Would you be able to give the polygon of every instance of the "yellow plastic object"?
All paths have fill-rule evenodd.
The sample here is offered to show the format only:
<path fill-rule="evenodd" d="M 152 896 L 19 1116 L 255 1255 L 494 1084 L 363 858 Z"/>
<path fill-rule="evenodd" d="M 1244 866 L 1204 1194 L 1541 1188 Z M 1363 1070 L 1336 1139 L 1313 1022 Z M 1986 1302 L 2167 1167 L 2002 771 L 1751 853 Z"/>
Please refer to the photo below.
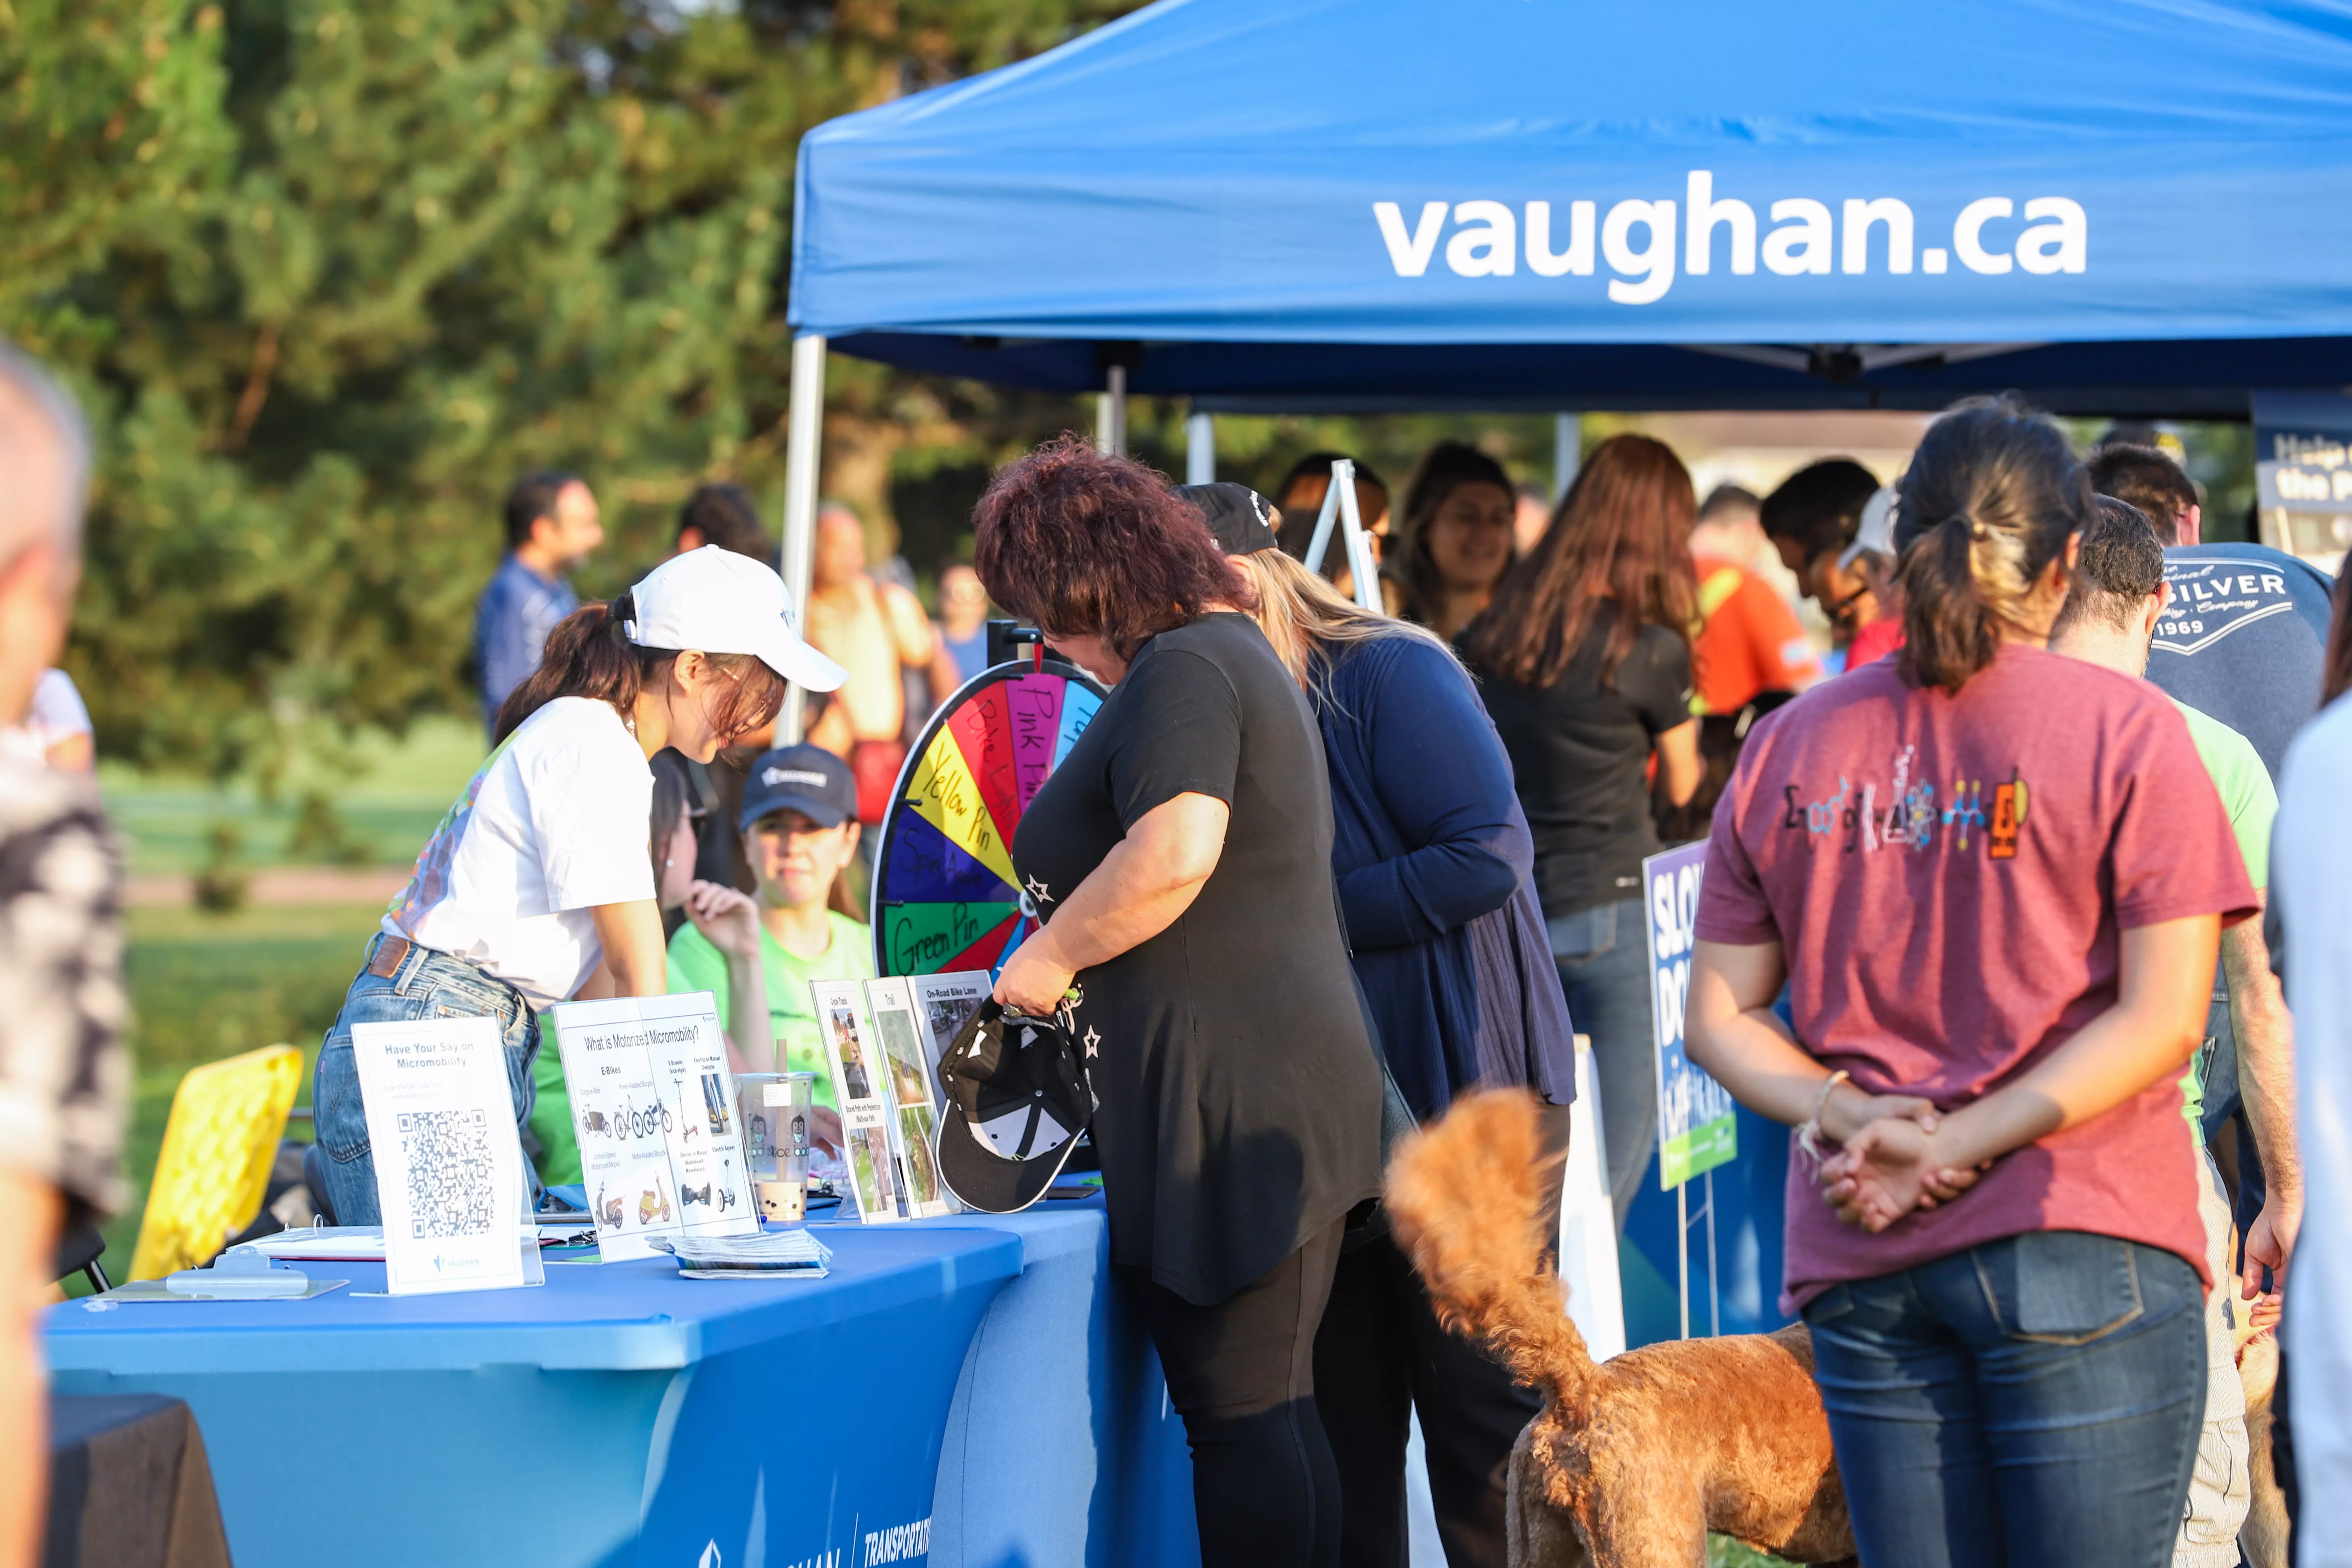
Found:
<path fill-rule="evenodd" d="M 142 1220 L 130 1277 L 133 1280 L 153 1279 L 205 1264 L 257 1215 L 301 1077 L 302 1053 L 293 1047 L 278 1044 L 189 1070 L 176 1090 Z"/>

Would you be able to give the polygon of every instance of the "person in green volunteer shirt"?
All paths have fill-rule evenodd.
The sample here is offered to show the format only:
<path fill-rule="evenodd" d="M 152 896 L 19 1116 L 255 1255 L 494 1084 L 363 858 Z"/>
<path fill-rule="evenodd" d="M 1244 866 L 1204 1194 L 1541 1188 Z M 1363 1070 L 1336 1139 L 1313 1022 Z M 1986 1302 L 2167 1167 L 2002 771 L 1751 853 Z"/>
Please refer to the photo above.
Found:
<path fill-rule="evenodd" d="M 2244 1243 L 2242 1296 L 2255 1300 L 2263 1264 L 2283 1271 L 2300 1214 L 2300 1177 L 2294 1143 L 2291 1027 L 2254 920 L 2224 930 L 2220 967 L 2240 1053 L 2242 1080 L 2270 1185 L 2263 1216 Z M 2209 1388 L 2187 1513 L 2175 1545 L 2175 1568 L 2235 1568 L 2238 1533 L 2250 1507 L 2243 1396 L 2235 1368 L 2231 1301 L 2231 1215 L 2218 1169 L 2208 1152 L 2200 1206 L 2215 1286 L 2208 1298 Z M 2127 503 L 2101 495 L 2093 525 L 2080 535 L 2068 599 L 2050 635 L 2050 650 L 2142 679 L 2167 597 L 2162 540 L 2152 520 Z M 2278 801 L 2268 773 L 2252 743 L 2233 728 L 2174 700 L 2227 814 L 2251 881 L 2259 895 L 2267 884 L 2269 842 Z M 2210 1032 L 2181 1083 L 2188 1123 L 2201 1150 L 2202 1079 L 2214 1047 Z M 2258 1300 L 2252 1318 L 2259 1326 L 2275 1316 L 2275 1294 Z"/>
<path fill-rule="evenodd" d="M 716 1001 L 734 1070 L 750 1070 L 754 1058 L 763 1070 L 772 1053 L 762 973 L 754 957 L 759 922 L 756 903 L 733 887 L 694 879 L 698 848 L 689 814 L 689 786 L 683 762 L 676 752 L 665 751 L 649 761 L 653 780 L 647 838 L 657 903 L 664 915 L 681 910 L 688 930 L 698 930 L 709 950 L 727 953 L 728 973 L 740 983 L 718 985 Z M 526 1124 L 537 1146 L 527 1145 L 543 1183 L 551 1187 L 582 1184 L 583 1175 L 566 1080 L 561 1061 L 560 1034 L 552 1011 L 541 1023 L 542 1047 L 533 1065 L 536 1101 Z M 674 970 L 667 989 L 673 994 L 703 988 L 677 984 Z"/>
<path fill-rule="evenodd" d="M 772 1063 L 749 1051 L 752 1070 L 812 1071 L 817 1075 L 816 1141 L 839 1148 L 839 1122 L 810 984 L 821 980 L 863 980 L 876 974 L 867 926 L 829 907 L 835 880 L 856 856 L 859 839 L 856 785 L 847 763 L 824 748 L 804 743 L 767 752 L 751 764 L 739 818 L 745 857 L 757 880 L 761 957 L 776 1055 Z M 691 924 L 679 928 L 669 947 L 668 983 L 672 992 L 712 991 L 722 1016 L 730 1014 L 728 959 L 703 931 Z"/>

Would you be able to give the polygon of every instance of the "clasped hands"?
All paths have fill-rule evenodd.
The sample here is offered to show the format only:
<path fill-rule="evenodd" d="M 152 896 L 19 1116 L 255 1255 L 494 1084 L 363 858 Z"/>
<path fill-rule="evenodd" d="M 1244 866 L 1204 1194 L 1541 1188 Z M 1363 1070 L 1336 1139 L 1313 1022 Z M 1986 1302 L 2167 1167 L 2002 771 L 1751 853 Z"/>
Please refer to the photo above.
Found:
<path fill-rule="evenodd" d="M 1874 1234 L 1885 1230 L 1907 1214 L 1953 1201 L 1975 1184 L 1993 1162 L 1973 1158 L 1961 1149 L 1948 1120 L 1929 1100 L 1906 1095 L 1866 1095 L 1858 1090 L 1843 1096 L 1833 1092 L 1819 1117 L 1822 1139 L 1838 1146 L 1822 1160 L 1817 1173 L 1824 1200 L 1841 1220 Z"/>

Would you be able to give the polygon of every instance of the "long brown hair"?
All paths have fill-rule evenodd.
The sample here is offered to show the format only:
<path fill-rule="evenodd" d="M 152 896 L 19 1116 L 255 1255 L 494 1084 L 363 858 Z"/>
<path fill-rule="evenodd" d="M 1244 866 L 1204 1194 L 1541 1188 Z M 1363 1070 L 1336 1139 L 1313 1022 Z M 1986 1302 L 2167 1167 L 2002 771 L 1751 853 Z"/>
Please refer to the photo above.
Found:
<path fill-rule="evenodd" d="M 1601 443 L 1588 459 L 1537 544 L 1503 577 L 1487 609 L 1464 633 L 1463 645 L 1469 661 L 1517 684 L 1546 687 L 1561 676 L 1596 626 L 1606 626 L 1598 679 L 1606 689 L 1645 625 L 1659 625 L 1687 641 L 1696 615 L 1696 587 L 1687 542 L 1696 515 L 1696 496 L 1688 471 L 1669 447 L 1646 436 L 1619 435 Z"/>
<path fill-rule="evenodd" d="M 1924 436 L 1901 481 L 1895 542 L 1900 555 L 1906 641 L 1899 668 L 1914 680 L 1957 695 L 1969 679 L 1994 662 L 2008 626 L 2023 628 L 2022 612 L 2038 579 L 2095 516 L 2092 484 L 2058 429 L 2011 396 L 1964 400 L 1937 420 Z"/>
<path fill-rule="evenodd" d="M 1223 553 L 1200 510 L 1172 492 L 1166 478 L 1132 460 L 1102 453 L 1082 437 L 1067 433 L 999 469 L 975 508 L 975 568 L 993 602 L 1029 619 L 1049 635 L 1101 636 L 1122 660 L 1153 635 L 1190 623 L 1216 601 L 1253 609 L 1254 591 Z"/>
<path fill-rule="evenodd" d="M 681 651 L 643 647 L 628 640 L 624 626 L 635 612 L 625 593 L 612 602 L 591 604 L 572 613 L 550 632 L 538 668 L 507 697 L 499 712 L 492 743 L 501 743 L 544 705 L 562 697 L 586 697 L 608 702 L 625 720 L 632 719 L 639 690 L 663 679 Z M 787 684 L 754 655 L 705 654 L 710 668 L 730 679 L 728 688 L 715 698 L 708 717 L 723 742 L 769 722 L 782 708 Z"/>
<path fill-rule="evenodd" d="M 2332 595 L 2333 611 L 2326 647 L 2321 703 L 2324 707 L 2352 688 L 2352 570 L 2340 573 Z"/>

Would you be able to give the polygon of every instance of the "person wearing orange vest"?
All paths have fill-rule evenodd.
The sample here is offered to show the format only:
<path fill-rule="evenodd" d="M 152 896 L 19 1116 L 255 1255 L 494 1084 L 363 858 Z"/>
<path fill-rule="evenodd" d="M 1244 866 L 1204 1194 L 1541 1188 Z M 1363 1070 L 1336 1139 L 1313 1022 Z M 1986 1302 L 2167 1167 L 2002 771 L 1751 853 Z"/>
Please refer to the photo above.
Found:
<path fill-rule="evenodd" d="M 1810 639 L 1780 594 L 1743 563 L 1753 560 L 1764 542 L 1756 497 L 1737 486 L 1721 485 L 1709 494 L 1690 536 L 1696 573 L 1701 628 L 1693 643 L 1694 715 L 1737 714 L 1762 692 L 1800 690 L 1822 679 L 1822 669 Z"/>

